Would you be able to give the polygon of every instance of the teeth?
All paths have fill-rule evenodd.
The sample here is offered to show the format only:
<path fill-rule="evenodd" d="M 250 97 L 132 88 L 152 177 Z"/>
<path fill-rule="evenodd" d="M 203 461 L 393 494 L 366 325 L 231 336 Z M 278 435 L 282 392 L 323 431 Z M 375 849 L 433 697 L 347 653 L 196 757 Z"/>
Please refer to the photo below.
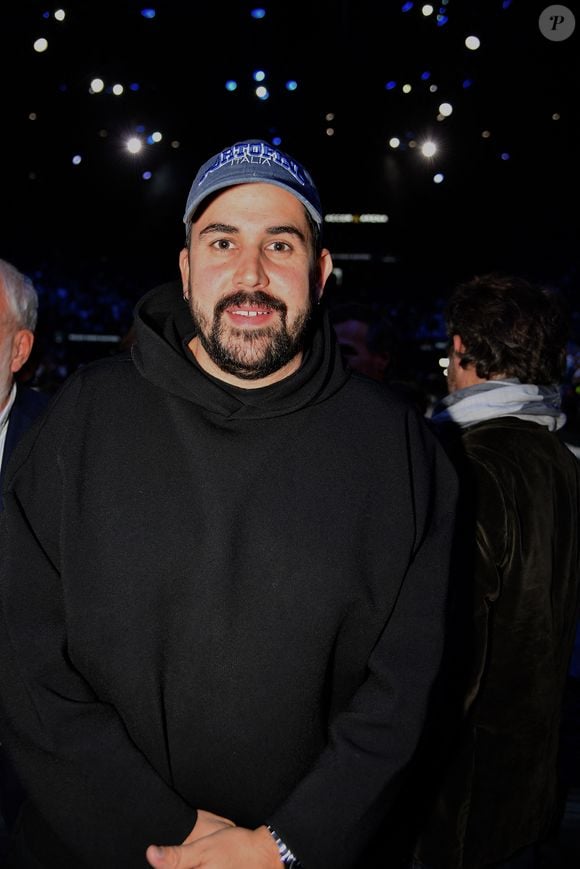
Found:
<path fill-rule="evenodd" d="M 267 311 L 249 310 L 234 310 L 233 313 L 237 315 L 245 316 L 250 317 L 254 317 L 258 315 L 264 315 L 268 313 Z"/>

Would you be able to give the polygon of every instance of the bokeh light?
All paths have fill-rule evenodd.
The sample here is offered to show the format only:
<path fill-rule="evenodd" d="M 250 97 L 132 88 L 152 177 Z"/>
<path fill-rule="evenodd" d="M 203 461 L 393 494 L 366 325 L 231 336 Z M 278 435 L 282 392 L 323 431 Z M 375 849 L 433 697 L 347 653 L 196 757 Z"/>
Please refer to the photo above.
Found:
<path fill-rule="evenodd" d="M 126 143 L 126 148 L 130 154 L 136 155 L 141 151 L 143 147 L 143 143 L 141 139 L 137 137 L 130 137 Z"/>

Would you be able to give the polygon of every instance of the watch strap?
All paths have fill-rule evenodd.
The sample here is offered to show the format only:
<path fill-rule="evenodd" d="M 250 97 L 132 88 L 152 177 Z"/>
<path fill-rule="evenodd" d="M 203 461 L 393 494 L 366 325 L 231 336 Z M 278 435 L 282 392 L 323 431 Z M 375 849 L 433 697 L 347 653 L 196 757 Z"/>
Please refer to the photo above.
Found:
<path fill-rule="evenodd" d="M 274 840 L 278 849 L 280 858 L 282 864 L 290 869 L 301 869 L 301 864 L 291 850 L 284 842 L 275 830 L 268 824 L 267 828 Z"/>

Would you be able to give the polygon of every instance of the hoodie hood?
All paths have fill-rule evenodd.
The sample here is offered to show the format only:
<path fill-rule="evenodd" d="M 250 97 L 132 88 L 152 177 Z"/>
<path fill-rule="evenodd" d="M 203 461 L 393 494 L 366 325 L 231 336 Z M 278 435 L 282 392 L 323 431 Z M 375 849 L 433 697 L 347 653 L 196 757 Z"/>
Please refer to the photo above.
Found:
<path fill-rule="evenodd" d="M 204 372 L 197 364 L 187 349 L 187 344 L 195 333 L 188 305 L 183 299 L 179 281 L 174 281 L 153 289 L 140 300 L 135 309 L 135 329 L 136 341 L 132 349 L 133 360 L 140 374 L 158 388 L 198 405 L 210 412 L 226 418 L 247 419 L 269 418 L 286 415 L 325 401 L 343 387 L 349 377 L 344 368 L 335 335 L 324 307 L 316 309 L 310 345 L 305 349 L 302 364 L 298 370 L 286 378 L 272 385 L 249 389 L 232 386 Z"/>

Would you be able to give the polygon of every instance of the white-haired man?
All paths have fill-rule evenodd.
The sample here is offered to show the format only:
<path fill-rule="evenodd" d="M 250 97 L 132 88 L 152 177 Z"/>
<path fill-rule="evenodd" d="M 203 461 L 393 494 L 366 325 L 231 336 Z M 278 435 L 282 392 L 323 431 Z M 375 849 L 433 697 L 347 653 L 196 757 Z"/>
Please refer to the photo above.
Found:
<path fill-rule="evenodd" d="M 48 395 L 16 384 L 15 376 L 26 364 L 33 348 L 38 308 L 38 297 L 31 280 L 6 261 L 0 258 L 0 481 L 2 485 L 8 460 L 19 438 L 46 406 Z M 0 508 L 2 503 L 0 491 Z"/>
<path fill-rule="evenodd" d="M 15 376 L 28 361 L 33 345 L 37 319 L 38 297 L 31 280 L 6 261 L 0 258 L 0 486 L 3 487 L 6 467 L 13 450 L 22 435 L 48 404 L 48 395 L 15 383 Z M 4 827 L 10 829 L 14 823 L 21 800 L 20 786 L 0 749 L 0 816 Z M 2 508 L 2 492 L 0 487 L 0 511 Z M 2 846 L 0 840 L 0 858 Z"/>

